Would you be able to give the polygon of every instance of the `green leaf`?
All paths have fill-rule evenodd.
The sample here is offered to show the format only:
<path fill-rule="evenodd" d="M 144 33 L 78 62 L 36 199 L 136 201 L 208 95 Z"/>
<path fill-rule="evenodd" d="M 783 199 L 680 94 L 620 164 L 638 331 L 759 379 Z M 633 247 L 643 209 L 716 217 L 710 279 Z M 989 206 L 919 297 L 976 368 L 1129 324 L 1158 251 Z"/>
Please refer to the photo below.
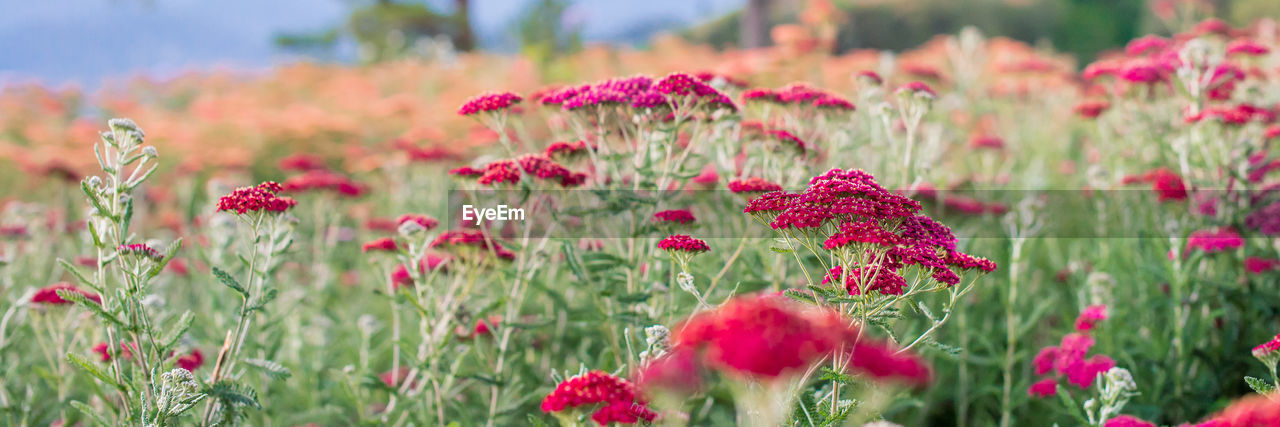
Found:
<path fill-rule="evenodd" d="M 108 426 L 113 425 L 86 404 L 79 401 L 71 401 L 69 404 L 99 425 L 104 426 Z"/>
<path fill-rule="evenodd" d="M 88 299 L 88 297 L 78 291 L 65 289 L 59 289 L 55 292 L 63 299 L 84 307 L 102 319 L 116 325 L 124 327 L 126 325 L 112 314 L 106 311 L 98 302 Z"/>
<path fill-rule="evenodd" d="M 834 371 L 833 369 L 828 366 L 821 366 L 821 372 L 822 374 L 819 378 L 820 381 L 828 381 L 837 382 L 843 384 L 853 384 L 855 380 L 853 377 L 843 373 Z"/>
<path fill-rule="evenodd" d="M 205 391 L 209 396 L 219 400 L 225 406 L 250 406 L 258 409 L 262 409 L 256 397 L 256 393 L 252 388 L 236 382 L 232 380 L 225 379 L 219 381 L 208 387 Z"/>
<path fill-rule="evenodd" d="M 213 267 L 212 270 L 213 275 L 223 284 L 239 293 L 243 297 L 248 298 L 248 291 L 235 279 L 226 272 L 217 267 Z"/>
<path fill-rule="evenodd" d="M 532 414 L 527 414 L 528 425 L 532 427 L 549 427 L 547 423 L 540 418 Z"/>
<path fill-rule="evenodd" d="M 95 283 L 91 281 L 85 276 L 73 265 L 64 259 L 58 257 L 57 261 L 83 285 L 92 288 L 101 293 L 101 289 Z"/>
<path fill-rule="evenodd" d="M 795 252 L 791 249 L 783 248 L 776 247 L 774 246 L 770 246 L 769 249 L 774 252 L 784 254 L 789 254 Z"/>
<path fill-rule="evenodd" d="M 269 288 L 264 293 L 259 299 L 259 300 L 247 308 L 247 312 L 249 313 L 261 310 L 278 296 L 278 291 L 274 288 Z"/>
<path fill-rule="evenodd" d="M 584 283 L 589 283 L 590 281 L 583 269 L 574 249 L 567 240 L 562 242 L 562 251 L 569 267 L 578 280 Z"/>
<path fill-rule="evenodd" d="M 176 344 L 179 339 L 183 336 L 190 327 L 194 318 L 193 312 L 187 310 L 172 327 L 162 336 L 166 338 L 163 343 L 163 350 L 171 350 Z"/>
<path fill-rule="evenodd" d="M 160 274 L 171 260 L 172 260 L 182 245 L 182 238 L 180 237 L 170 245 L 161 261 L 152 268 L 149 273 L 149 277 L 153 278 Z"/>
<path fill-rule="evenodd" d="M 1266 395 L 1275 391 L 1275 386 L 1266 382 L 1265 380 L 1249 376 L 1245 376 L 1244 379 L 1251 389 L 1260 394 Z"/>
<path fill-rule="evenodd" d="M 123 386 L 118 383 L 112 378 L 100 369 L 93 363 L 74 353 L 69 352 L 66 356 L 68 361 L 105 383 L 115 388 L 123 390 Z"/>
<path fill-rule="evenodd" d="M 263 359 L 250 358 L 242 360 L 245 363 L 261 370 L 273 379 L 279 380 L 288 379 L 291 375 L 291 371 L 286 367 L 274 361 Z"/>
<path fill-rule="evenodd" d="M 631 294 L 619 295 L 614 299 L 623 304 L 629 304 L 640 303 L 646 301 L 653 295 L 649 292 L 639 292 Z"/>

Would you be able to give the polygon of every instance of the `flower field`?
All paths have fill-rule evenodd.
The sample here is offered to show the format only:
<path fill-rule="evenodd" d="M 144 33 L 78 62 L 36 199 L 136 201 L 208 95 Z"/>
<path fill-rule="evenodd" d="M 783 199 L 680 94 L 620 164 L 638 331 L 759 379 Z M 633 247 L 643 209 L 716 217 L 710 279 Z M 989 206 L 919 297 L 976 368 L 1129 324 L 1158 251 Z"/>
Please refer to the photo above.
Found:
<path fill-rule="evenodd" d="M 1144 36 L 1090 63 L 970 29 L 897 54 L 875 51 L 825 54 L 821 33 L 775 32 L 777 47 L 723 51 L 662 37 L 643 50 L 595 46 L 545 65 L 514 56 L 472 52 L 430 62 L 399 60 L 364 66 L 293 64 L 257 73 L 207 70 L 164 80 L 121 79 L 94 91 L 14 84 L 0 96 L 0 270 L 0 419 L 4 425 L 873 425 L 1280 426 L 1280 395 L 1275 394 L 1280 348 L 1280 155 L 1269 151 L 1280 135 L 1280 29 L 1268 19 L 1240 29 L 1211 18 L 1170 37 Z"/>

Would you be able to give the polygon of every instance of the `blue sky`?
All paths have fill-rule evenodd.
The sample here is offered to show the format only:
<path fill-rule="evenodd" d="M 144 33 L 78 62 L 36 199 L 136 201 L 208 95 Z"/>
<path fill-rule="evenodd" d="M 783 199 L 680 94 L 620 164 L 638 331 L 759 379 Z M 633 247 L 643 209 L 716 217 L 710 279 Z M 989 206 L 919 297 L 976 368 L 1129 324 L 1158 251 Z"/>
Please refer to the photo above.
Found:
<path fill-rule="evenodd" d="M 341 22 L 352 0 L 0 0 L 4 13 L 0 14 L 0 83 L 36 79 L 49 84 L 75 83 L 92 87 L 105 78 L 142 72 L 161 76 L 193 68 L 227 67 L 257 70 L 291 58 L 273 46 L 272 36 L 284 32 L 302 32 L 329 28 Z M 574 0 L 568 18 L 581 24 L 587 41 L 609 41 L 628 30 L 658 22 L 691 23 L 731 11 L 743 4 L 744 0 Z M 472 22 L 482 41 L 495 48 L 513 45 L 509 27 L 530 0 L 472 0 Z M 448 7 L 452 0 L 424 0 L 438 7 Z"/>

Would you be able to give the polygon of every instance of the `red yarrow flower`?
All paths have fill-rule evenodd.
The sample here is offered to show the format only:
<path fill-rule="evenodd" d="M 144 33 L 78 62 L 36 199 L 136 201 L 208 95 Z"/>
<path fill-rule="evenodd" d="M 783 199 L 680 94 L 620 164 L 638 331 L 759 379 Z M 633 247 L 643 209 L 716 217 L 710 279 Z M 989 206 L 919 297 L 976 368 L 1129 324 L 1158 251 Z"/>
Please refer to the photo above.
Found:
<path fill-rule="evenodd" d="M 1085 332 L 1093 329 L 1097 324 L 1107 318 L 1107 306 L 1103 305 L 1093 305 L 1085 308 L 1076 319 L 1075 323 L 1075 327 L 1077 331 Z"/>
<path fill-rule="evenodd" d="M 691 223 L 695 221 L 695 217 L 691 211 L 682 209 L 678 209 L 676 210 L 665 210 L 657 212 L 653 215 L 653 221 L 661 223 L 678 223 L 683 225 Z"/>
<path fill-rule="evenodd" d="M 244 187 L 234 190 L 231 194 L 221 197 L 217 204 L 217 212 L 227 211 L 242 214 L 263 211 L 274 213 L 281 213 L 295 206 L 297 202 L 290 198 L 275 195 L 283 189 L 280 185 L 274 182 L 265 182 L 254 187 Z"/>
<path fill-rule="evenodd" d="M 644 402 L 638 399 L 638 392 L 636 386 L 627 380 L 599 371 L 591 371 L 584 374 L 568 378 L 562 382 L 541 401 L 540 408 L 545 413 L 554 413 L 581 407 L 604 404 L 593 416 L 593 420 L 608 422 L 624 422 L 628 415 L 651 422 L 657 415 L 646 409 L 642 411 L 629 409 L 633 405 L 638 405 L 643 408 Z M 625 408 L 618 405 L 626 405 Z"/>
<path fill-rule="evenodd" d="M 468 116 L 483 113 L 503 111 L 508 109 L 522 101 L 520 96 L 510 92 L 503 92 L 501 93 L 489 93 L 480 95 L 467 100 L 458 110 L 458 115 Z"/>
<path fill-rule="evenodd" d="M 1233 250 L 1242 247 L 1244 243 L 1243 237 L 1233 229 L 1228 227 L 1215 229 L 1194 231 L 1189 235 L 1186 247 L 1189 250 L 1199 250 L 1209 253 L 1213 253 Z"/>
<path fill-rule="evenodd" d="M 197 349 L 193 349 L 191 353 L 179 357 L 175 362 L 178 367 L 190 371 L 194 371 L 204 364 L 204 355 Z"/>
<path fill-rule="evenodd" d="M 900 94 L 907 94 L 920 96 L 924 96 L 930 99 L 936 98 L 937 94 L 928 84 L 918 81 L 913 81 L 903 85 L 896 89 L 895 93 Z"/>
<path fill-rule="evenodd" d="M 69 283 L 65 282 L 61 282 L 37 290 L 32 296 L 30 302 L 34 304 L 59 305 L 71 304 L 71 301 L 66 300 L 56 293 L 59 289 L 65 292 L 73 292 L 81 294 L 87 299 L 99 304 L 101 304 L 101 297 L 94 293 L 80 289 Z"/>
<path fill-rule="evenodd" d="M 1108 101 L 1086 101 L 1078 104 L 1073 108 L 1074 113 L 1081 117 L 1091 119 L 1096 118 L 1111 107 Z"/>
<path fill-rule="evenodd" d="M 1053 396 L 1057 394 L 1058 385 L 1056 380 L 1053 378 L 1045 378 L 1032 384 L 1028 389 L 1028 395 L 1030 396 L 1043 398 Z"/>
<path fill-rule="evenodd" d="M 1261 274 L 1265 272 L 1280 269 L 1280 259 L 1266 259 L 1258 257 L 1249 257 L 1244 260 L 1243 264 L 1247 272 L 1251 274 Z"/>
<path fill-rule="evenodd" d="M 697 253 L 706 252 L 711 250 L 705 241 L 691 237 L 687 235 L 671 235 L 659 241 L 657 248 L 670 252 L 678 252 Z"/>
<path fill-rule="evenodd" d="M 1198 424 L 1194 427 L 1249 427 L 1272 426 L 1280 422 L 1280 401 L 1274 400 L 1273 396 L 1267 396 L 1254 394 L 1236 401 L 1226 408 L 1201 424 Z"/>
<path fill-rule="evenodd" d="M 1156 427 L 1156 425 L 1150 422 L 1128 415 L 1121 415 L 1107 420 L 1101 427 Z"/>
<path fill-rule="evenodd" d="M 399 226 L 409 222 L 415 223 L 425 230 L 430 230 L 435 229 L 438 225 L 438 220 L 435 219 L 427 215 L 419 214 L 406 214 L 399 217 L 396 222 Z"/>
<path fill-rule="evenodd" d="M 729 182 L 727 186 L 730 191 L 734 193 L 763 193 L 783 190 L 782 186 L 772 182 L 756 177 L 751 177 L 743 180 L 733 180 Z"/>
<path fill-rule="evenodd" d="M 363 244 L 361 250 L 364 254 L 372 251 L 381 252 L 393 252 L 397 251 L 399 247 L 396 241 L 391 238 L 380 238 Z"/>
<path fill-rule="evenodd" d="M 327 168 L 323 158 L 311 154 L 299 153 L 286 156 L 280 159 L 278 163 L 278 168 L 287 171 L 306 171 Z"/>

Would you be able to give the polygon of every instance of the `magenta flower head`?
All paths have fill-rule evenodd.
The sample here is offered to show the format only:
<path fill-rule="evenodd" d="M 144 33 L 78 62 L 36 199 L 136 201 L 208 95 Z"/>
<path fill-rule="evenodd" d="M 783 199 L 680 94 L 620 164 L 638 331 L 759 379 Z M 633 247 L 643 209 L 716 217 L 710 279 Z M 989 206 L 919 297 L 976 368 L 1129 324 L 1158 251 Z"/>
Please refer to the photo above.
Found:
<path fill-rule="evenodd" d="M 1273 370 L 1278 362 L 1280 362 L 1280 334 L 1278 334 L 1270 340 L 1264 343 L 1259 345 L 1252 349 L 1252 355 Z"/>
<path fill-rule="evenodd" d="M 658 244 L 658 248 L 670 252 L 699 253 L 706 252 L 711 250 L 705 241 L 691 237 L 687 235 L 671 235 L 661 240 Z"/>
<path fill-rule="evenodd" d="M 520 96 L 510 92 L 504 92 L 502 93 L 487 93 L 472 98 L 465 102 L 458 110 L 458 115 L 469 116 L 481 113 L 496 112 L 506 110 L 523 100 Z"/>
<path fill-rule="evenodd" d="M 764 193 L 783 190 L 781 186 L 775 183 L 756 177 L 751 177 L 746 179 L 729 181 L 728 188 L 731 192 L 738 194 L 747 193 L 749 194 Z"/>
<path fill-rule="evenodd" d="M 896 89 L 895 93 L 901 96 L 911 96 L 918 97 L 930 100 L 937 98 L 937 93 L 926 83 L 918 81 L 913 81 L 903 85 Z"/>
<path fill-rule="evenodd" d="M 654 222 L 662 224 L 676 224 L 685 225 L 694 222 L 695 218 L 692 212 L 688 210 L 679 209 L 675 210 L 667 210 L 656 212 L 652 218 Z"/>
<path fill-rule="evenodd" d="M 280 184 L 268 181 L 253 187 L 244 187 L 234 190 L 231 194 L 221 197 L 217 204 L 217 212 L 228 211 L 240 214 L 263 211 L 271 213 L 281 213 L 295 206 L 297 202 L 292 198 L 276 196 L 282 189 Z"/>
<path fill-rule="evenodd" d="M 1228 55 L 1259 56 L 1265 55 L 1270 52 L 1268 47 L 1255 41 L 1245 39 L 1236 39 L 1227 44 L 1226 51 Z"/>
<path fill-rule="evenodd" d="M 741 97 L 744 102 L 764 102 L 778 104 L 782 103 L 779 93 L 769 88 L 754 88 L 742 92 Z"/>
<path fill-rule="evenodd" d="M 64 305 L 72 303 L 58 295 L 57 291 L 72 292 L 79 293 L 89 300 L 101 304 L 101 296 L 88 291 L 82 290 L 67 282 L 61 282 L 37 290 L 31 297 L 30 302 L 34 304 L 57 305 Z"/>
<path fill-rule="evenodd" d="M 868 70 L 864 70 L 857 73 L 855 78 L 861 83 L 870 86 L 879 86 L 883 84 L 883 78 L 879 74 L 874 71 Z"/>

